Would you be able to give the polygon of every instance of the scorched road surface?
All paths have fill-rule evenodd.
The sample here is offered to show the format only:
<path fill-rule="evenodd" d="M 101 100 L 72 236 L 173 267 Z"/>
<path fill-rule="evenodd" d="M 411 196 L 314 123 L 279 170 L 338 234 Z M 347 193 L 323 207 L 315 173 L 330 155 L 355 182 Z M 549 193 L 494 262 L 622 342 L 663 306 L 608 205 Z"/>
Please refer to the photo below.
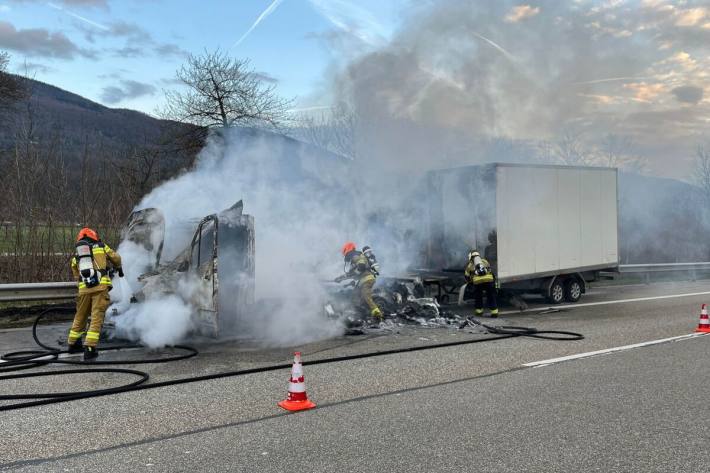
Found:
<path fill-rule="evenodd" d="M 688 334 L 697 324 L 700 303 L 710 300 L 710 294 L 585 307 L 546 314 L 507 315 L 502 323 L 581 332 L 588 338 L 577 342 L 556 342 L 519 338 L 307 367 L 305 373 L 310 397 L 318 404 L 318 409 L 289 415 L 274 405 L 285 396 L 288 370 L 167 387 L 1 413 L 2 437 L 0 469 L 14 471 L 335 471 L 614 471 L 710 471 L 706 448 L 710 438 L 707 402 L 710 337 L 704 336 L 532 368 L 526 363 Z M 164 379 L 187 376 L 186 367 L 198 373 L 287 361 L 287 351 L 243 351 L 214 346 L 190 363 L 148 366 L 143 369 Z M 431 343 L 481 335 L 462 334 L 443 329 L 421 329 L 360 340 L 350 339 L 304 346 L 304 359 L 324 357 L 396 346 Z M 587 302 L 705 292 L 710 288 L 706 282 L 599 288 L 590 293 Z M 2 385 L 4 393 L 62 388 L 87 389 L 122 383 L 123 379 L 103 377 L 94 379 L 68 378 Z M 23 332 L 0 332 L 0 341 L 18 340 Z"/>

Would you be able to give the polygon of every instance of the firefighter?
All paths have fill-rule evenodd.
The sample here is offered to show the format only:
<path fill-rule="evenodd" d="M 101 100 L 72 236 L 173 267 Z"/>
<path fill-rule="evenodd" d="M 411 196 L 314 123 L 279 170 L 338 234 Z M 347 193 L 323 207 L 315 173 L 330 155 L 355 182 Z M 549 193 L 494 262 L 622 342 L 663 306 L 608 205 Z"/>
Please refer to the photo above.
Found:
<path fill-rule="evenodd" d="M 355 243 L 349 242 L 342 247 L 342 253 L 347 269 L 344 274 L 335 279 L 335 283 L 350 279 L 356 282 L 353 295 L 355 306 L 367 305 L 371 317 L 381 320 L 384 318 L 381 310 L 374 301 L 372 295 L 372 291 L 378 272 L 378 267 L 369 247 L 365 247 L 366 253 L 357 250 Z M 371 263 L 374 259 L 375 263 Z"/>
<path fill-rule="evenodd" d="M 490 264 L 487 260 L 481 257 L 478 251 L 474 250 L 469 253 L 469 261 L 465 269 L 465 277 L 467 282 L 472 283 L 474 287 L 475 305 L 475 314 L 479 316 L 483 315 L 483 296 L 485 291 L 485 293 L 491 317 L 498 317 L 498 309 L 496 295 L 495 276 Z"/>
<path fill-rule="evenodd" d="M 106 310 L 110 303 L 109 292 L 112 287 L 110 272 L 114 269 L 118 271 L 119 276 L 123 277 L 120 256 L 107 245 L 101 241 L 97 233 L 89 228 L 82 228 L 77 236 L 75 255 L 71 261 L 71 269 L 74 277 L 78 282 L 79 292 L 75 317 L 67 339 L 69 353 L 75 353 L 84 352 L 84 360 L 94 360 L 98 355 L 97 347 Z M 87 320 L 90 315 L 91 320 L 87 332 Z M 85 340 L 82 344 L 82 336 Z"/>

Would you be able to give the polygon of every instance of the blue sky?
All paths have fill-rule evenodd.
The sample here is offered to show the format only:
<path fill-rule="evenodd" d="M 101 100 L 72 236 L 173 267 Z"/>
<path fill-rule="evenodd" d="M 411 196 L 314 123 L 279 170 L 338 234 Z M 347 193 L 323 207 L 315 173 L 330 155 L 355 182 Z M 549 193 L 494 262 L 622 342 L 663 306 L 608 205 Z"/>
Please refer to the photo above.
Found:
<path fill-rule="evenodd" d="M 295 99 L 296 108 L 323 105 L 324 73 L 343 56 L 344 52 L 331 46 L 332 32 L 349 38 L 347 55 L 355 55 L 366 51 L 386 40 L 396 28 L 404 0 L 379 1 L 369 0 L 209 0 L 55 0 L 51 1 L 17 0 L 0 0 L 0 49 L 11 53 L 13 68 L 18 71 L 26 70 L 37 79 L 60 87 L 108 106 L 130 108 L 153 113 L 163 100 L 162 89 L 175 87 L 171 80 L 187 54 L 219 48 L 237 57 L 250 59 L 255 70 L 274 80 L 280 94 Z M 253 25 L 253 30 L 236 45 Z"/>

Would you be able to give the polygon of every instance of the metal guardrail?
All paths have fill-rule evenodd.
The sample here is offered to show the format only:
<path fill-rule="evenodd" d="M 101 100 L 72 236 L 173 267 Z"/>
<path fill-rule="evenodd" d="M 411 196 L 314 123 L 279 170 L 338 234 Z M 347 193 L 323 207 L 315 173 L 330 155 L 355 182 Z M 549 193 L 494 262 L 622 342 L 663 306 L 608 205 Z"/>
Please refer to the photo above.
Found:
<path fill-rule="evenodd" d="M 77 282 L 52 282 L 50 283 L 31 283 L 9 284 L 0 284 L 0 302 L 15 302 L 39 300 L 67 300 L 74 299 L 77 294 Z M 710 262 L 694 262 L 690 263 L 635 264 L 619 265 L 618 273 L 632 273 L 643 274 L 674 271 L 682 272 L 703 271 L 710 271 Z"/>
<path fill-rule="evenodd" d="M 63 300 L 74 299 L 77 295 L 77 282 L 53 282 L 51 283 L 32 283 L 10 284 L 0 284 L 0 302 L 12 302 L 41 300 Z"/>
<path fill-rule="evenodd" d="M 688 272 L 693 271 L 710 271 L 710 262 L 694 262 L 690 263 L 672 263 L 650 264 L 628 264 L 619 266 L 619 273 L 650 273 L 657 272 L 680 271 L 684 271 Z"/>

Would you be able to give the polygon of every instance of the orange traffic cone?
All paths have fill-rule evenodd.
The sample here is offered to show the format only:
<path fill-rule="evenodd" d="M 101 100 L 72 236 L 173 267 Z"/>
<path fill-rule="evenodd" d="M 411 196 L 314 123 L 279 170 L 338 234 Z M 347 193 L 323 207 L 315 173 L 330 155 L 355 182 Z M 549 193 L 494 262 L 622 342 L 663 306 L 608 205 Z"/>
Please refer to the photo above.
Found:
<path fill-rule="evenodd" d="M 705 304 L 703 304 L 701 310 L 700 318 L 698 326 L 695 331 L 700 332 L 710 333 L 710 320 L 708 316 L 708 312 Z"/>
<path fill-rule="evenodd" d="M 279 402 L 279 406 L 289 411 L 297 411 L 309 409 L 316 407 L 316 405 L 308 399 L 305 387 L 303 368 L 301 362 L 301 352 L 295 352 L 290 381 L 289 383 L 287 399 Z"/>

